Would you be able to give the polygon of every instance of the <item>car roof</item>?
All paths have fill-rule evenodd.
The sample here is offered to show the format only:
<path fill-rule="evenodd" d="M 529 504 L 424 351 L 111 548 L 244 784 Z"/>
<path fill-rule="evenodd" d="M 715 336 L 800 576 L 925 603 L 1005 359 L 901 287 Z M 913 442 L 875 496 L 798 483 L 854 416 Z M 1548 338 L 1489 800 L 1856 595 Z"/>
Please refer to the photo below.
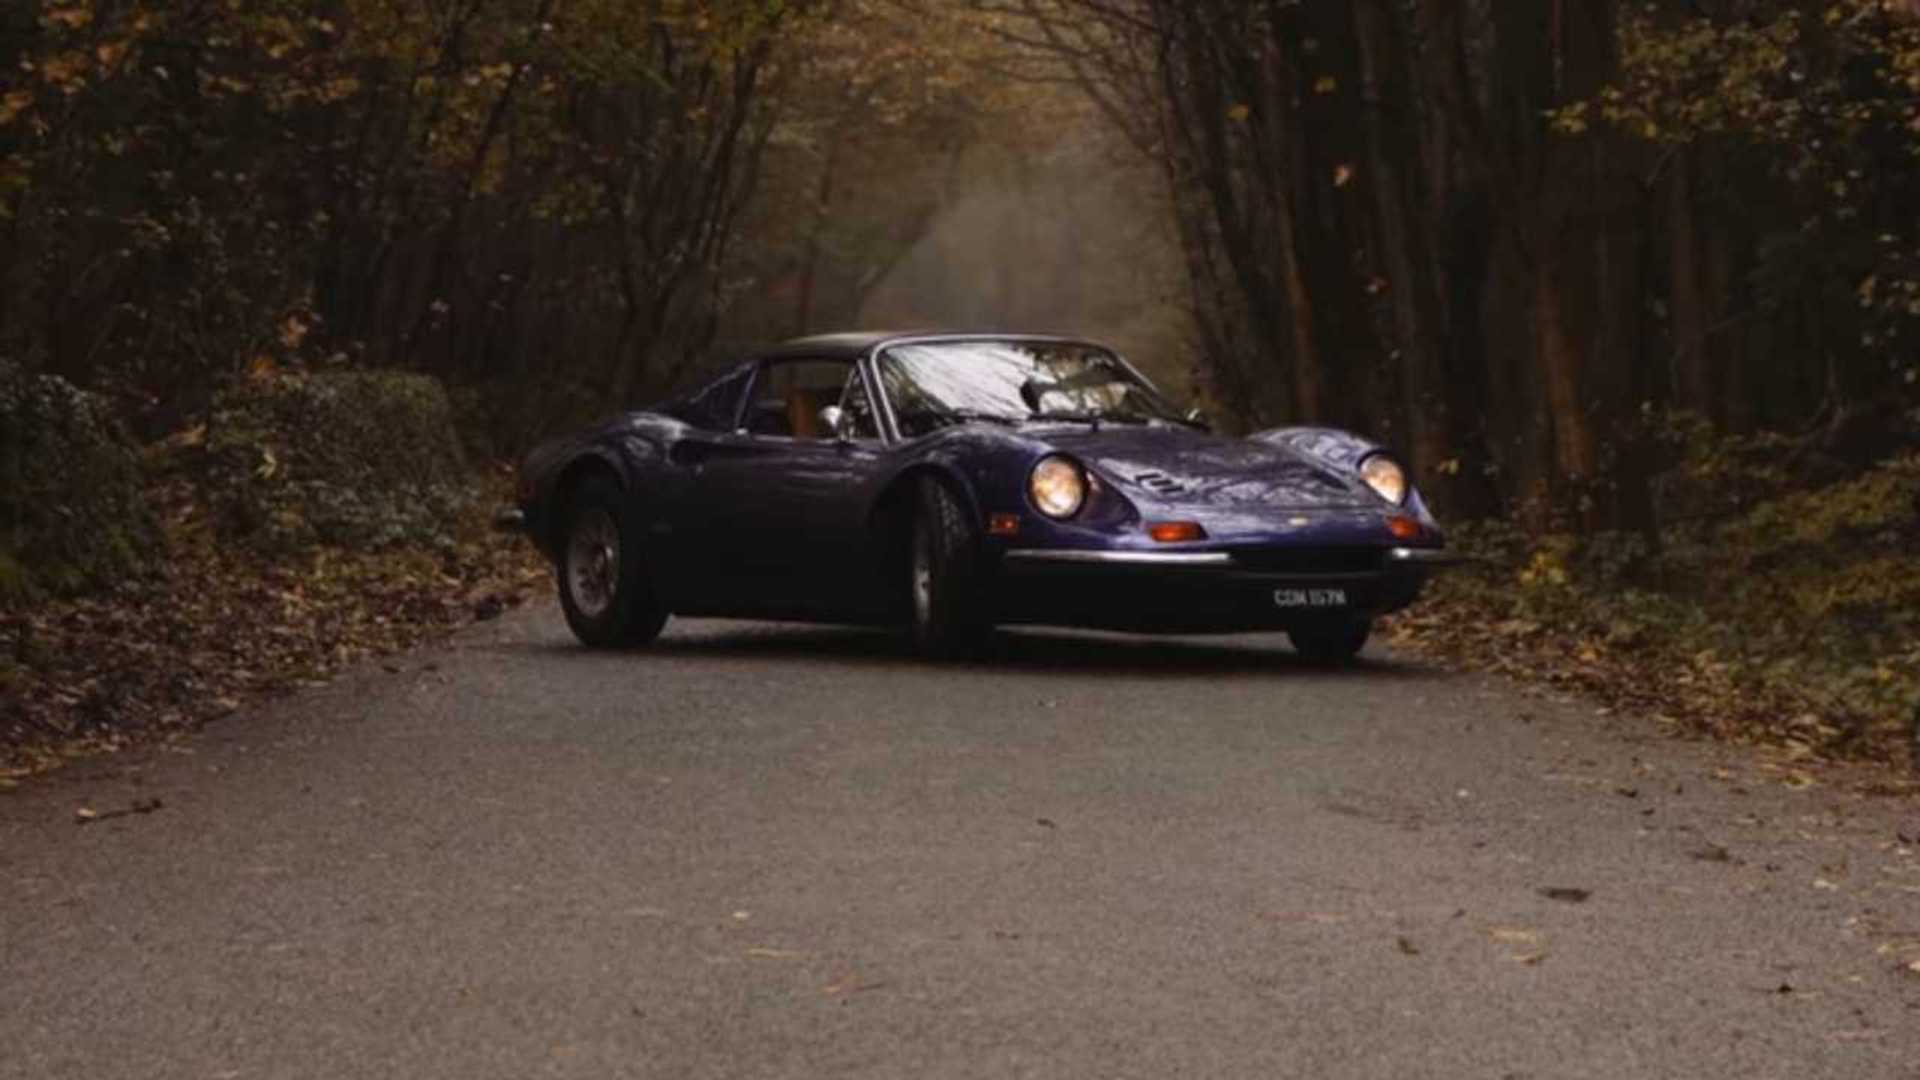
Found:
<path fill-rule="evenodd" d="M 1057 335 L 987 331 L 922 330 L 918 331 L 862 331 L 816 335 L 787 341 L 762 353 L 760 359 L 811 358 L 853 360 L 890 343 L 949 341 L 995 340 L 1084 344 L 1097 344 L 1083 339 Z"/>

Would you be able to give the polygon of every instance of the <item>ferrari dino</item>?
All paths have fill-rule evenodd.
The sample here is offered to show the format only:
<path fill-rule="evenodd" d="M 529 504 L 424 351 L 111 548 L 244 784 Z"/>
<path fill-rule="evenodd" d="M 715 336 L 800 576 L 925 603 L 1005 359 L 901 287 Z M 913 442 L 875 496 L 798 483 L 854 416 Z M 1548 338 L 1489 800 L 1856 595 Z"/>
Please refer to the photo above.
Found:
<path fill-rule="evenodd" d="M 672 615 L 905 626 L 927 654 L 967 655 L 999 624 L 1034 624 L 1151 633 L 1286 632 L 1300 654 L 1320 662 L 1348 661 L 1364 647 L 1376 617 L 1412 604 L 1433 569 L 1450 561 L 1440 530 L 1402 466 L 1384 448 L 1353 434 L 1320 428 L 1281 428 L 1239 438 L 1212 433 L 1196 415 L 1182 413 L 1112 349 L 1077 339 L 1026 335 L 848 333 L 779 345 L 685 396 L 537 448 L 523 463 L 517 507 L 500 514 L 500 525 L 524 530 L 554 564 L 564 616 L 581 642 L 609 648 L 652 641 Z"/>

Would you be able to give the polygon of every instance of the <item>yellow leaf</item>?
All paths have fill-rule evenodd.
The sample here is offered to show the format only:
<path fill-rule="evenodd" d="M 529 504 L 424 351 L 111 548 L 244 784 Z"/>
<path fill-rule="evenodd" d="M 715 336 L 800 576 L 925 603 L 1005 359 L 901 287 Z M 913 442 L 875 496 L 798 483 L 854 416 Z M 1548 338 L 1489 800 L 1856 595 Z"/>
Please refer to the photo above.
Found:
<path fill-rule="evenodd" d="M 52 9 L 42 17 L 43 24 L 50 26 L 59 26 L 71 30 L 82 29 L 93 21 L 92 11 L 83 6 Z"/>
<path fill-rule="evenodd" d="M 6 126 L 34 103 L 34 96 L 31 91 L 17 90 L 0 98 L 0 127 Z"/>
<path fill-rule="evenodd" d="M 1236 123 L 1246 122 L 1251 116 L 1251 107 L 1245 104 L 1235 104 L 1226 111 L 1228 119 Z"/>
<path fill-rule="evenodd" d="M 1337 86 L 1337 80 L 1331 76 L 1321 76 L 1316 81 L 1313 88 L 1315 93 L 1323 95 L 1335 93 Z"/>

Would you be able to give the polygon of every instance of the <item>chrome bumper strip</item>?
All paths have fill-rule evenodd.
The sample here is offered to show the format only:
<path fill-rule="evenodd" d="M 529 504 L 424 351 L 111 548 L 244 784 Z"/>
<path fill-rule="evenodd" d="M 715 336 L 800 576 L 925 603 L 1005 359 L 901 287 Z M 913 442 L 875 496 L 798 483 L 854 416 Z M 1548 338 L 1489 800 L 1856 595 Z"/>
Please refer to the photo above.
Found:
<path fill-rule="evenodd" d="M 1388 553 L 1389 562 L 1398 564 L 1432 566 L 1445 566 L 1458 565 L 1466 560 L 1460 555 L 1441 549 L 1393 548 Z"/>
<path fill-rule="evenodd" d="M 1048 550 L 1015 550 L 1007 552 L 1006 559 L 1028 562 L 1048 562 L 1090 564 L 1177 567 L 1212 566 L 1228 566 L 1232 564 L 1232 555 L 1225 553 L 1138 552 L 1064 549 Z"/>
<path fill-rule="evenodd" d="M 1023 562 L 1175 567 L 1222 567 L 1235 565 L 1234 557 L 1228 552 L 1153 552 L 1070 549 L 1023 549 L 1006 552 L 1006 559 Z M 1393 548 L 1387 551 L 1388 565 L 1435 567 L 1456 565 L 1465 561 L 1461 556 L 1442 549 Z"/>

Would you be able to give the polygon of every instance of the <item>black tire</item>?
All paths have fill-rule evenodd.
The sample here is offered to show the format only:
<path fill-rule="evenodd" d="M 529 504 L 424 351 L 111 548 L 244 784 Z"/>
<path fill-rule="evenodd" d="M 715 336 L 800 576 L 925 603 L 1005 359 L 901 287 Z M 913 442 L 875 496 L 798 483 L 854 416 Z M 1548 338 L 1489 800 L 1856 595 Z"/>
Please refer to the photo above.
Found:
<path fill-rule="evenodd" d="M 1365 646 L 1372 631 L 1372 620 L 1362 615 L 1318 621 L 1293 628 L 1288 633 L 1296 651 L 1304 660 L 1321 665 L 1344 665 L 1353 661 Z"/>
<path fill-rule="evenodd" d="M 581 642 L 596 649 L 642 645 L 658 637 L 670 616 L 659 598 L 644 547 L 641 529 L 620 487 L 609 478 L 591 477 L 580 484 L 563 510 L 563 527 L 558 539 L 556 573 L 559 596 L 570 629 Z"/>
<path fill-rule="evenodd" d="M 927 480 L 921 486 L 909 538 L 907 566 L 910 626 L 915 646 L 925 656 L 946 659 L 978 656 L 991 636 L 992 626 L 983 595 L 978 532 L 960 499 L 942 482 Z"/>

